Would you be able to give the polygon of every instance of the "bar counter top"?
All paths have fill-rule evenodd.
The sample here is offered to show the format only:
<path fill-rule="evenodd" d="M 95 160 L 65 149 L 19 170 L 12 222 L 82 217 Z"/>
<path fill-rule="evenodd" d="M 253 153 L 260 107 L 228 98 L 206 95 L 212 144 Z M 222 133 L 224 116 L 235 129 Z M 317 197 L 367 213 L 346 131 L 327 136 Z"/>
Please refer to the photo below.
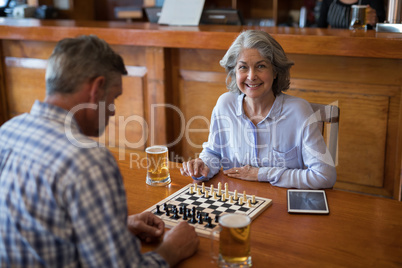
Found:
<path fill-rule="evenodd" d="M 0 18 L 0 39 L 17 40 L 58 41 L 63 38 L 87 34 L 95 34 L 104 39 L 111 44 L 178 48 L 211 49 L 226 50 L 241 31 L 248 29 L 262 29 L 272 35 L 283 47 L 286 53 L 317 55 L 347 56 L 356 57 L 402 59 L 402 34 L 396 33 L 378 33 L 374 30 L 362 31 L 353 31 L 338 29 L 275 27 L 239 26 L 201 25 L 196 27 L 182 26 L 169 26 L 147 23 L 130 23 L 115 21 L 110 22 L 100 21 L 45 20 L 29 19 Z"/>

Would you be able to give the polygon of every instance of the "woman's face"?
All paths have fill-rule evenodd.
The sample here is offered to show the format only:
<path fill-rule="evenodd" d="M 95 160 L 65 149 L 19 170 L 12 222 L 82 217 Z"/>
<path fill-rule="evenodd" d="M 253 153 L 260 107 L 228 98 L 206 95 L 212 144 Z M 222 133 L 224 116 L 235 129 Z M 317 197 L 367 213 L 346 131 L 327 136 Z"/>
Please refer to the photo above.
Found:
<path fill-rule="evenodd" d="M 254 98 L 263 98 L 272 95 L 273 97 L 272 85 L 276 74 L 274 74 L 272 66 L 270 62 L 266 59 L 262 57 L 257 49 L 243 49 L 239 56 L 236 66 L 236 82 L 238 87 L 247 97 Z"/>

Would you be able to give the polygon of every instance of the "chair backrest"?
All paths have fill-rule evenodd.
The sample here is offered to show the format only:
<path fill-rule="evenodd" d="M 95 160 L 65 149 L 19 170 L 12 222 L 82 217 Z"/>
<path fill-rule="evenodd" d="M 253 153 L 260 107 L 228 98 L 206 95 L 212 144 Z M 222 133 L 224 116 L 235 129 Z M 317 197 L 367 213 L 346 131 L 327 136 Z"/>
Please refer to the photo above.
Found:
<path fill-rule="evenodd" d="M 338 133 L 339 125 L 340 111 L 339 107 L 333 105 L 329 105 L 314 103 L 310 103 L 313 110 L 317 117 L 317 119 L 321 128 L 322 133 L 325 138 L 326 144 L 330 153 L 335 164 L 337 164 L 337 160 L 338 140 Z"/>

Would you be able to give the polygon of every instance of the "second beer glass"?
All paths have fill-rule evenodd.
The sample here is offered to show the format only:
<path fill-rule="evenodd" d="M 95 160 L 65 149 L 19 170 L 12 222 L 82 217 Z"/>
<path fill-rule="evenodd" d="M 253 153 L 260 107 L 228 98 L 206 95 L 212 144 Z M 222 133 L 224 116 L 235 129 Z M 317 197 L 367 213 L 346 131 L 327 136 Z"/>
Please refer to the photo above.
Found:
<path fill-rule="evenodd" d="M 220 232 L 219 230 L 219 254 L 218 261 L 219 267 L 252 267 L 252 262 L 250 252 L 250 231 L 251 219 L 247 215 L 243 214 L 224 214 L 219 219 Z"/>
<path fill-rule="evenodd" d="M 147 161 L 147 174 L 146 183 L 153 186 L 163 186 L 169 184 L 171 181 L 169 172 L 168 161 L 169 163 L 168 156 L 168 148 L 165 146 L 152 146 L 147 148 L 146 147 Z"/>

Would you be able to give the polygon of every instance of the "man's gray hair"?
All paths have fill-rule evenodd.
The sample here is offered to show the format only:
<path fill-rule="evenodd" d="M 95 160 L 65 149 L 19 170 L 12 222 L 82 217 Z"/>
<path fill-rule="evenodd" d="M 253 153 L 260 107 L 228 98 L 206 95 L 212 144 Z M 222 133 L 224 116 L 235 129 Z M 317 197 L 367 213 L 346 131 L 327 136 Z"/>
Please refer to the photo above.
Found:
<path fill-rule="evenodd" d="M 100 39 L 94 35 L 88 35 L 75 38 L 67 38 L 58 42 L 49 59 L 46 71 L 46 94 L 51 95 L 56 93 L 65 94 L 75 93 L 81 84 L 101 76 L 105 76 L 105 83 L 104 88 L 108 88 L 109 84 L 122 75 L 126 75 L 127 73 L 122 57 L 113 51 L 109 45 L 104 40 Z"/>

